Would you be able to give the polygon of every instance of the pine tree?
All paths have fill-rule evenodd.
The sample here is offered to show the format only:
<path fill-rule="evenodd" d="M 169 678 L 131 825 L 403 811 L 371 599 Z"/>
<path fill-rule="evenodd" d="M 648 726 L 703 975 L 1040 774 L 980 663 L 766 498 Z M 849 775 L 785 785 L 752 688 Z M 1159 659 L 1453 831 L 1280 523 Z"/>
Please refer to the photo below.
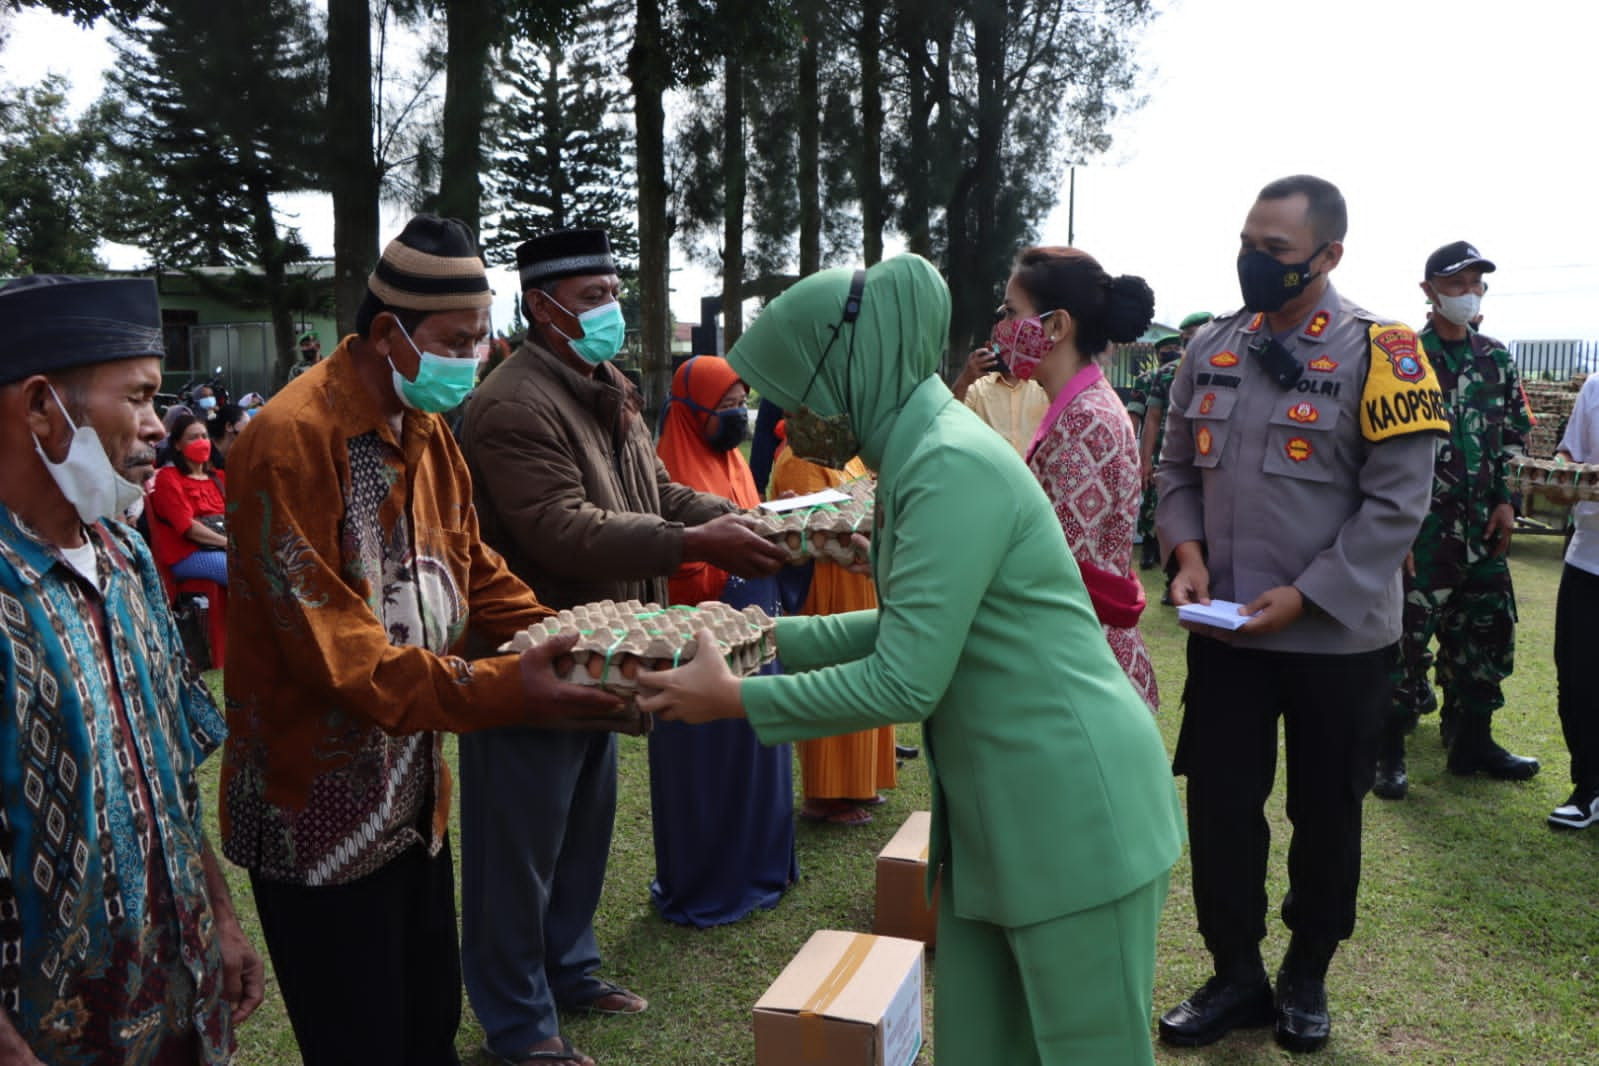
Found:
<path fill-rule="evenodd" d="M 535 234 L 562 228 L 600 228 L 606 230 L 619 259 L 637 262 L 639 248 L 626 82 L 614 74 L 621 60 L 611 49 L 607 23 L 590 21 L 569 44 L 524 42 L 512 47 L 491 138 L 492 154 L 486 185 L 493 218 L 484 244 L 493 258 L 513 263 L 515 246 Z"/>
<path fill-rule="evenodd" d="M 109 78 L 108 102 L 117 115 L 112 124 L 112 153 L 119 165 L 110 178 L 119 194 L 109 215 L 109 235 L 141 246 L 162 266 L 228 265 L 261 269 L 272 314 L 279 373 L 285 377 L 294 359 L 292 308 L 286 266 L 306 253 L 296 233 L 281 233 L 271 200 L 275 194 L 315 187 L 322 136 L 322 47 L 306 0 L 265 0 L 240 7 L 207 0 L 163 0 L 118 41 L 119 62 Z"/>

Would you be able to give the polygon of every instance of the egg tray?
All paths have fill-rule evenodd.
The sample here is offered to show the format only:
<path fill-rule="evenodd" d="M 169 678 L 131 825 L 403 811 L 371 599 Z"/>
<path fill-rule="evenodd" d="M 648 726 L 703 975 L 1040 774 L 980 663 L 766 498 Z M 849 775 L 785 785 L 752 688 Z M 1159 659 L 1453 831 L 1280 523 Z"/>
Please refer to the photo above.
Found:
<path fill-rule="evenodd" d="M 1572 463 L 1526 456 L 1512 456 L 1509 466 L 1509 477 L 1523 493 L 1537 492 L 1553 500 L 1561 502 L 1582 501 L 1599 501 L 1599 464 Z"/>
<path fill-rule="evenodd" d="M 638 676 L 643 671 L 670 669 L 693 660 L 699 650 L 699 631 L 709 629 L 718 641 L 718 649 L 735 675 L 748 676 L 775 658 L 775 622 L 756 605 L 738 609 L 717 601 L 665 608 L 655 603 L 600 601 L 561 611 L 517 634 L 499 650 L 518 654 L 553 638 L 578 634 L 577 644 L 553 661 L 556 678 L 569 683 L 600 688 L 623 699 L 623 704 L 610 714 L 593 719 L 591 727 L 637 734 L 650 731 L 651 716 L 637 710 Z M 578 720 L 569 720 L 562 725 L 582 726 Z"/>
<path fill-rule="evenodd" d="M 789 551 L 788 565 L 800 565 L 818 558 L 848 566 L 866 561 L 865 551 L 857 551 L 854 536 L 860 534 L 869 538 L 873 527 L 876 481 L 869 478 L 860 478 L 842 484 L 837 489 L 852 497 L 847 501 L 778 513 L 763 511 L 749 512 L 763 525 L 763 536 Z"/>

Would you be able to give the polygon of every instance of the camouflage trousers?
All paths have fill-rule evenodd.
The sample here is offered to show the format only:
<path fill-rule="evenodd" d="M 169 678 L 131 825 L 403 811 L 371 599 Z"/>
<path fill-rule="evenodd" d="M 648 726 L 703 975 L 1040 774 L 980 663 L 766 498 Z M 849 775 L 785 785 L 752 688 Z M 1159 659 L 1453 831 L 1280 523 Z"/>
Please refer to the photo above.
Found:
<path fill-rule="evenodd" d="M 1429 565 L 1433 560 L 1417 559 L 1417 574 L 1405 578 L 1406 595 L 1392 709 L 1393 716 L 1413 725 L 1418 717 L 1437 708 L 1427 674 L 1434 666 L 1446 706 L 1464 714 L 1489 715 L 1504 704 L 1501 682 L 1513 672 L 1516 611 L 1508 560 L 1449 541 L 1435 546 L 1462 565 Z M 1434 637 L 1439 641 L 1436 658 L 1429 647 Z"/>
<path fill-rule="evenodd" d="M 1155 515 L 1158 498 L 1156 490 L 1153 483 L 1143 490 L 1137 520 L 1137 532 L 1139 536 L 1147 540 L 1155 536 Z"/>

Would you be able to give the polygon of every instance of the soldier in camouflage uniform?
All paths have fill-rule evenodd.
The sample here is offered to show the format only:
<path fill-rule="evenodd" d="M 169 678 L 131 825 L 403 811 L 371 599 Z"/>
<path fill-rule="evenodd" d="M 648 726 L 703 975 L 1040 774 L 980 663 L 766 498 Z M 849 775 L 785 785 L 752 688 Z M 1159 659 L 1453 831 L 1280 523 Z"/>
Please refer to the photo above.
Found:
<path fill-rule="evenodd" d="M 1525 780 L 1538 773 L 1538 761 L 1511 754 L 1492 739 L 1491 714 L 1504 704 L 1500 683 L 1512 673 L 1516 612 L 1507 556 L 1514 520 L 1506 474 L 1508 457 L 1520 449 L 1531 426 L 1519 380 L 1508 351 L 1498 342 L 1468 327 L 1480 306 L 1482 275 L 1496 268 L 1465 241 L 1439 248 L 1427 261 L 1423 290 L 1434 305 L 1429 324 L 1419 335 L 1440 384 L 1451 421 L 1450 435 L 1437 443 L 1431 506 L 1406 565 L 1404 624 L 1392 707 L 1380 749 L 1374 793 L 1393 800 L 1406 795 L 1405 739 L 1419 717 L 1436 706 L 1427 673 L 1434 660 L 1428 646 L 1436 634 L 1439 644 L 1437 677 L 1444 692 L 1443 736 L 1450 749 L 1447 768 L 1457 774 L 1483 773 L 1498 779 Z"/>
<path fill-rule="evenodd" d="M 1154 522 L 1157 498 L 1153 472 L 1160 455 L 1168 393 L 1182 354 L 1182 339 L 1176 334 L 1159 339 L 1155 344 L 1156 364 L 1137 378 L 1133 387 L 1138 402 L 1129 402 L 1128 408 L 1138 430 L 1140 442 L 1140 471 L 1144 486 L 1137 524 L 1137 532 L 1142 539 L 1140 567 L 1148 570 L 1159 565 L 1159 551 L 1154 532 Z"/>

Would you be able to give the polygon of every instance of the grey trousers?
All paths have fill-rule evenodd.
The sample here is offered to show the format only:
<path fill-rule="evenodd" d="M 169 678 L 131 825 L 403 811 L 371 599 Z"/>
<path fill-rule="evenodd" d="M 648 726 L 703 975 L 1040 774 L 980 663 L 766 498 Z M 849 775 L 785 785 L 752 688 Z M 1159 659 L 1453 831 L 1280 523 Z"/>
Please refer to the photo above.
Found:
<path fill-rule="evenodd" d="M 459 737 L 461 790 L 462 968 L 467 993 L 493 1052 L 514 1059 L 531 1046 L 558 1033 L 557 1005 L 576 1005 L 603 993 L 606 987 L 592 975 L 601 962 L 592 923 L 602 890 L 616 807 L 617 752 L 614 734 L 502 728 Z"/>

